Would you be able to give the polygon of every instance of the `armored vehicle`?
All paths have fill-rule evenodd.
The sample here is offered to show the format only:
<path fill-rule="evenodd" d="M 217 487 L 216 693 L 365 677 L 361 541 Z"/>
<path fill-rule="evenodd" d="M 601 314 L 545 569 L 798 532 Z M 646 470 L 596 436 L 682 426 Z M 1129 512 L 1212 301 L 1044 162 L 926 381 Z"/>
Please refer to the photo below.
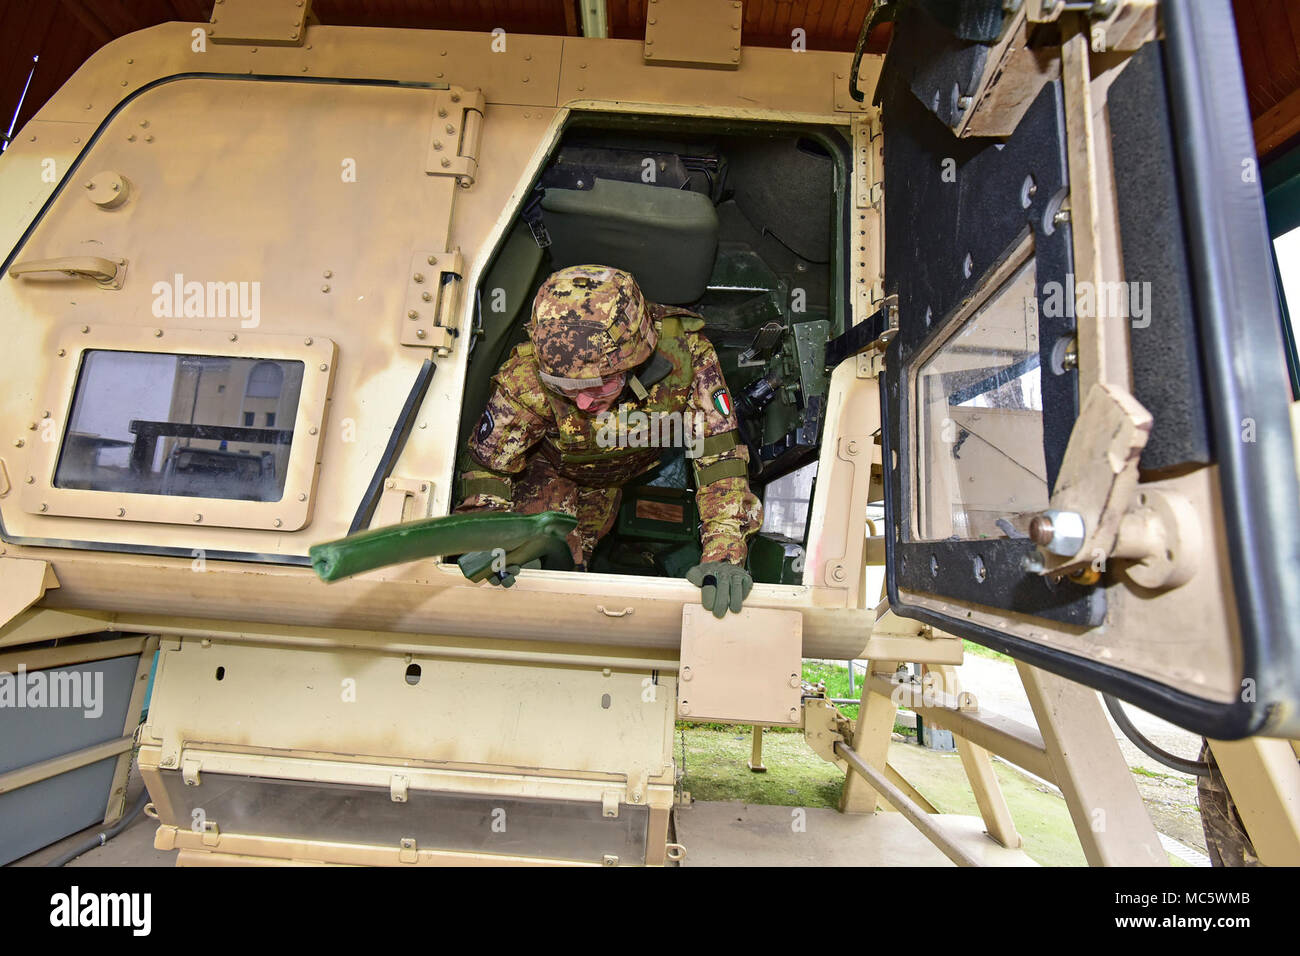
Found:
<path fill-rule="evenodd" d="M 748 46 L 745 3 L 650 0 L 643 39 L 604 38 L 600 3 L 583 4 L 583 37 L 321 25 L 305 0 L 216 0 L 209 23 L 170 22 L 109 42 L 16 134 L 0 161 L 0 305 L 7 345 L 0 354 L 0 670 L 105 674 L 106 732 L 35 707 L 10 728 L 15 763 L 0 769 L 0 811 L 24 821 L 6 857 L 47 842 L 71 799 L 92 819 L 121 817 L 132 767 L 144 778 L 158 846 L 184 862 L 667 864 L 689 852 L 674 835 L 677 719 L 800 729 L 812 750 L 844 771 L 846 814 L 893 806 L 956 863 L 1018 861 L 1021 841 L 990 765 L 994 753 L 1060 786 L 1091 864 L 1168 862 L 1107 723 L 1103 702 L 1133 704 L 1208 738 L 1199 771 L 1225 808 L 1218 825 L 1226 856 L 1297 863 L 1300 509 L 1291 389 L 1248 115 L 1227 2 L 988 0 L 871 4 L 856 53 Z M 554 557 L 564 516 L 457 515 L 466 450 L 502 361 L 524 341 L 536 291 L 555 270 L 591 262 L 632 273 L 649 301 L 695 314 L 724 371 L 766 521 L 748 547 L 753 588 L 740 612 L 713 617 L 685 573 L 700 560 L 696 476 L 679 446 L 624 491 L 613 528 L 581 571 Z M 973 830 L 933 812 L 885 758 L 900 705 L 953 732 L 983 819 Z M 1038 726 L 989 714 L 957 680 L 966 639 L 1015 658 Z M 869 661 L 856 720 L 801 675 L 802 658 Z M 865 42 L 893 24 L 886 53 Z"/>

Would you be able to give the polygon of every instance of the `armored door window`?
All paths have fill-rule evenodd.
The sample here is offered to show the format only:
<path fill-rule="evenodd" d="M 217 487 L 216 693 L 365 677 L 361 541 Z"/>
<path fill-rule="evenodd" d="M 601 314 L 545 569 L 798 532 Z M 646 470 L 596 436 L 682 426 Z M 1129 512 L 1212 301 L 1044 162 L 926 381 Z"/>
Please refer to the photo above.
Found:
<path fill-rule="evenodd" d="M 64 437 L 54 481 L 54 487 L 145 494 L 278 502 L 283 495 L 287 463 L 294 435 L 293 429 L 254 428 L 255 413 L 231 404 L 231 398 L 242 395 L 245 409 L 251 401 L 285 412 L 290 421 L 296 412 L 303 374 L 303 362 L 202 355 L 164 355 L 141 352 L 93 350 L 85 354 L 74 397 L 70 423 Z"/>

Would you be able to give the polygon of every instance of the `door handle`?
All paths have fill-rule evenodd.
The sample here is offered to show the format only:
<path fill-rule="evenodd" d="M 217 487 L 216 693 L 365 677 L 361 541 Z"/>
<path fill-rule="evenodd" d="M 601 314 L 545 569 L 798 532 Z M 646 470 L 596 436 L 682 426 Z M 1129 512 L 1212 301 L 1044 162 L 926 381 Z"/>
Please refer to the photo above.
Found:
<path fill-rule="evenodd" d="M 126 269 L 126 259 L 114 260 L 97 256 L 75 256 L 23 261 L 13 265 L 8 272 L 11 277 L 52 273 L 60 273 L 68 277 L 93 279 L 101 288 L 120 290 Z"/>

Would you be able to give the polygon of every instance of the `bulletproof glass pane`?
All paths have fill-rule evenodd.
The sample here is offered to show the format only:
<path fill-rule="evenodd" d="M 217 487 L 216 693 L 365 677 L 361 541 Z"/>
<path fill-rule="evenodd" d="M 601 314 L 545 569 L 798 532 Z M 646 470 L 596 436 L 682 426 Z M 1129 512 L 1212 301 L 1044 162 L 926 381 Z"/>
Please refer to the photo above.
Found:
<path fill-rule="evenodd" d="M 916 377 L 917 514 L 916 537 L 921 540 L 968 540 L 1024 536 L 1031 516 L 1048 506 L 1049 493 L 1043 445 L 1043 411 L 1034 259 L 1030 258 L 991 294 L 920 367 Z"/>
<path fill-rule="evenodd" d="M 54 487 L 130 493 L 274 502 L 282 498 L 293 437 L 293 428 L 273 428 L 274 422 L 291 423 L 295 420 L 305 363 L 285 360 L 102 350 L 86 351 L 55 473 Z"/>

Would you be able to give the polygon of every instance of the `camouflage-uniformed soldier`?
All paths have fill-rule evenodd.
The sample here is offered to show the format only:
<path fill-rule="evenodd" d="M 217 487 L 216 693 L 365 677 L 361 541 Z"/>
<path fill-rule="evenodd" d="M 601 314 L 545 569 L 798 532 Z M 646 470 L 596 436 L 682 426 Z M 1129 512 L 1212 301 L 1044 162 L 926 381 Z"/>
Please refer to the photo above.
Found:
<path fill-rule="evenodd" d="M 744 569 L 748 538 L 761 526 L 762 506 L 747 484 L 748 449 L 740 442 L 731 398 L 711 343 L 698 331 L 704 320 L 687 310 L 647 303 L 631 274 L 604 266 L 586 265 L 563 269 L 545 280 L 536 297 L 528 330 L 531 342 L 518 345 L 494 376 L 494 391 L 468 445 L 474 467 L 463 474 L 464 499 L 457 511 L 506 510 L 529 514 L 556 509 L 578 517 L 578 525 L 568 540 L 576 565 L 584 567 L 597 543 L 614 525 L 623 485 L 657 465 L 667 432 L 687 448 L 695 473 L 702 548 L 701 562 L 686 577 L 702 589 L 702 602 L 721 618 L 729 607 L 738 612 L 753 583 Z M 645 429 L 658 426 L 658 441 L 646 440 Z"/>

